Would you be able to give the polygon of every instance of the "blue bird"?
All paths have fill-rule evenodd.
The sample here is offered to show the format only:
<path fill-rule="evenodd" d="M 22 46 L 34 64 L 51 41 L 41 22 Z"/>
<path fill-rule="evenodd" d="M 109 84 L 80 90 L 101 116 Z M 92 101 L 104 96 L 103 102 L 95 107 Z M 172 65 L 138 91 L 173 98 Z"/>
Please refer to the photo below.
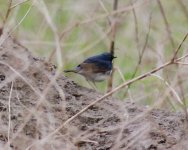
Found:
<path fill-rule="evenodd" d="M 103 81 L 108 78 L 111 74 L 112 70 L 112 60 L 117 57 L 114 57 L 112 53 L 104 52 L 106 53 L 102 53 L 102 54 L 90 57 L 85 60 L 74 69 L 72 70 L 66 70 L 63 72 L 71 72 L 79 74 L 85 77 L 86 80 L 89 81 L 93 82 L 95 85 L 95 82 L 99 82 Z"/>

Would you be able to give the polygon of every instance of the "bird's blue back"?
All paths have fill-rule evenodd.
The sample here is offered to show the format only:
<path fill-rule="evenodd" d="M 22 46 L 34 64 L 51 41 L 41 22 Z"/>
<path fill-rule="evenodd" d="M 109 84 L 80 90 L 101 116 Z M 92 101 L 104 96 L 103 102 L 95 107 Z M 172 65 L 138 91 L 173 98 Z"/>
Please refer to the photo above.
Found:
<path fill-rule="evenodd" d="M 93 56 L 88 58 L 83 62 L 87 63 L 91 63 L 93 61 L 112 61 L 114 57 L 113 56 L 111 53 L 105 52 L 107 53 L 103 53 L 99 55 Z"/>
<path fill-rule="evenodd" d="M 93 63 L 97 66 L 102 69 L 111 70 L 112 68 L 112 61 L 114 57 L 113 56 L 111 53 L 102 53 L 102 54 L 90 57 L 83 62 L 86 63 Z"/>

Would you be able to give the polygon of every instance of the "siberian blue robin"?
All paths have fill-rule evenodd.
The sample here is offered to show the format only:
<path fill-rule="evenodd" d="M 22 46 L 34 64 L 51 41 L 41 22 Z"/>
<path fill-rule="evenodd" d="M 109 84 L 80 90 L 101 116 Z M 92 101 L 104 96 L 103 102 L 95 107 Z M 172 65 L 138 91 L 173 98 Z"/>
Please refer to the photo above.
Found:
<path fill-rule="evenodd" d="M 114 57 L 112 53 L 104 52 L 106 53 L 102 53 L 102 54 L 90 57 L 85 60 L 74 69 L 72 70 L 66 70 L 63 72 L 70 72 L 77 73 L 85 77 L 86 80 L 89 81 L 93 82 L 93 83 L 102 81 L 108 78 L 110 75 L 112 71 L 112 60 L 117 57 Z"/>

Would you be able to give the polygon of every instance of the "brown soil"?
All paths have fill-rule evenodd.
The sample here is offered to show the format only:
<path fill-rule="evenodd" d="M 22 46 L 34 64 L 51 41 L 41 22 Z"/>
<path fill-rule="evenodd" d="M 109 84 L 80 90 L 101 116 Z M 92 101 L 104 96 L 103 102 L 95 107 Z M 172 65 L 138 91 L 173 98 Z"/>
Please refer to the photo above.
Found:
<path fill-rule="evenodd" d="M 69 125 L 61 129 L 54 135 L 46 137 L 48 135 L 65 122 L 69 118 L 86 106 L 102 95 L 102 94 L 90 89 L 85 88 L 78 85 L 69 79 L 61 75 L 53 83 L 53 78 L 56 70 L 55 66 L 47 63 L 43 60 L 33 57 L 28 50 L 16 41 L 9 38 L 0 48 L 0 136 L 0 149 L 14 149 L 19 150 L 30 149 L 49 150 L 53 149 L 58 150 L 108 150 L 112 149 L 117 150 L 164 150 L 169 149 L 180 150 L 184 150 L 188 149 L 186 125 L 185 119 L 183 113 L 175 113 L 157 109 L 150 111 L 145 108 L 129 102 L 123 102 L 111 97 L 106 99 L 92 107 L 77 118 L 72 121 Z M 40 96 L 45 94 L 45 98 Z"/>

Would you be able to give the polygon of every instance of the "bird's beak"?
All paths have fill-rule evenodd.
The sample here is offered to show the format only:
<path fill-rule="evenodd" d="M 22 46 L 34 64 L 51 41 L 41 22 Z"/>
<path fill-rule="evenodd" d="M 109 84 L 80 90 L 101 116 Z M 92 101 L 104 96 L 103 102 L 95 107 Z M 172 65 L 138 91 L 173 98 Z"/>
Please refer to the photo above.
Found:
<path fill-rule="evenodd" d="M 113 59 L 118 58 L 115 56 L 113 56 Z"/>

